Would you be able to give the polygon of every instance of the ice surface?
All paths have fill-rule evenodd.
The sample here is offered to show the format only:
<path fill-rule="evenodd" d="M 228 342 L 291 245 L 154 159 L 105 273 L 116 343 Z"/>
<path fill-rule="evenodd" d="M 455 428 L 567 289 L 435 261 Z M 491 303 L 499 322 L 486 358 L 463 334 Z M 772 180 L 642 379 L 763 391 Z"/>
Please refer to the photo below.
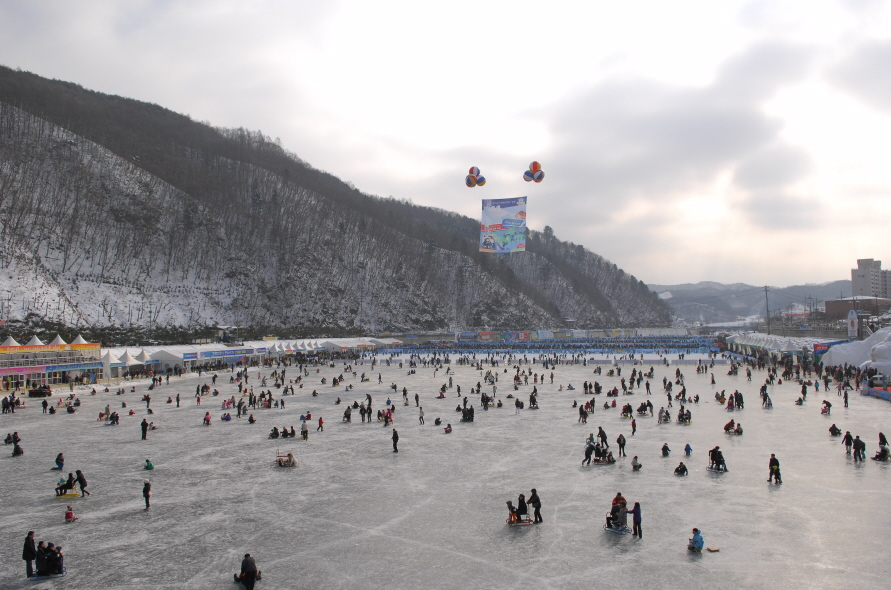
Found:
<path fill-rule="evenodd" d="M 800 386 L 790 383 L 771 388 L 774 410 L 761 409 L 757 393 L 766 373 L 755 371 L 752 383 L 715 366 L 716 388 L 691 366 L 683 367 L 689 393 L 703 397 L 692 409 L 693 425 L 657 424 L 655 418 L 639 418 L 635 437 L 617 409 L 598 410 L 582 426 L 571 400 L 582 401 L 581 384 L 586 378 L 613 387 L 619 379 L 591 375 L 593 366 L 558 366 L 554 384 L 539 385 L 541 410 L 515 414 L 513 406 L 476 412 L 476 422 L 460 424 L 455 389 L 446 400 L 432 399 L 447 376 L 421 367 L 413 377 L 396 367 L 355 366 L 375 378 L 348 392 L 318 382 L 343 372 L 341 364 L 312 373 L 305 388 L 286 398 L 287 410 L 255 410 L 260 424 L 222 423 L 219 397 L 195 406 L 194 390 L 210 377 L 184 376 L 151 393 L 158 429 L 140 441 L 146 383 L 124 396 L 80 394 L 84 403 L 77 415 L 41 415 L 37 399 L 15 414 L 0 416 L 2 434 L 16 430 L 22 436 L 25 456 L 13 460 L 9 446 L 0 460 L 0 528 L 3 532 L 0 588 L 235 588 L 231 578 L 245 552 L 253 553 L 265 577 L 257 588 L 488 588 L 878 588 L 887 585 L 888 485 L 891 465 L 869 461 L 856 465 L 826 430 L 832 422 L 867 441 L 867 455 L 875 453 L 878 431 L 888 432 L 889 403 L 853 394 L 850 408 L 844 409 L 836 393 L 811 392 L 803 408 L 793 405 Z M 34 529 L 39 538 L 64 546 L 68 577 L 37 583 L 25 581 L 21 550 L 26 531 Z M 333 399 L 360 400 L 369 391 L 380 409 L 389 395 L 395 401 L 400 453 L 391 453 L 390 430 L 377 423 L 340 423 L 343 406 L 333 406 Z M 67 501 L 52 497 L 58 473 L 49 469 L 59 451 L 66 453 L 66 470 L 83 469 L 93 496 L 71 502 L 80 520 L 67 526 L 62 518 Z M 643 505 L 643 541 L 602 531 L 603 518 L 616 491 Z M 584 438 L 602 424 L 611 443 L 624 432 L 630 457 L 610 466 L 580 468 Z M 519 528 L 505 527 L 505 501 L 536 487 L 542 499 L 544 524 Z M 268 440 L 271 426 L 299 426 L 299 414 L 309 410 L 327 420 L 324 434 L 311 429 L 309 439 Z M 715 389 L 741 390 L 746 397 L 746 409 L 730 415 L 712 400 Z M 122 399 L 138 412 L 113 428 L 95 420 L 107 403 L 118 410 Z M 692 555 L 684 548 L 693 526 L 701 528 L 707 546 L 719 546 L 721 553 Z M 142 511 L 143 459 L 154 460 L 152 511 Z M 707 449 L 720 444 L 731 472 L 724 474 L 705 472 Z M 660 380 L 675 373 L 646 355 L 656 367 L 651 398 L 657 410 L 666 403 Z M 276 449 L 293 450 L 300 464 L 296 470 L 272 467 Z M 481 378 L 478 370 L 454 366 L 463 395 Z M 784 485 L 765 483 L 770 452 L 781 460 Z M 744 425 L 743 437 L 724 435 L 721 426 L 732 417 Z M 410 408 L 387 387 L 394 382 L 409 389 Z M 420 426 L 412 397 L 419 392 L 427 424 Z M 690 465 L 690 476 L 680 479 L 671 473 L 681 459 Z M 832 417 L 820 416 L 819 400 L 825 397 L 834 402 Z M 500 371 L 497 397 L 502 400 L 511 388 Z M 455 427 L 450 436 L 432 424 L 437 416 Z M 177 393 L 184 395 L 182 409 L 162 402 Z M 644 468 L 633 474 L 628 463 L 637 454 Z M 220 372 L 224 396 L 237 391 Z M 659 455 L 664 441 L 675 451 L 667 460 Z M 214 424 L 203 428 L 201 418 L 210 409 Z M 642 390 L 627 398 L 635 407 L 643 400 Z M 689 461 L 681 451 L 688 441 L 695 450 Z M 572 382 L 579 390 L 558 392 L 558 385 Z M 519 389 L 526 400 L 532 384 Z"/>

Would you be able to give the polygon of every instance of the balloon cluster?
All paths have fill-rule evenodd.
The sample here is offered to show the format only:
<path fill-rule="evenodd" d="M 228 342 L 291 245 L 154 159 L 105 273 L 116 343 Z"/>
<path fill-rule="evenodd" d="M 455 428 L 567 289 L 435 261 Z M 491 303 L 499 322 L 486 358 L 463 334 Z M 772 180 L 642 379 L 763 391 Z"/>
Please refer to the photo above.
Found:
<path fill-rule="evenodd" d="M 524 172 L 523 177 L 526 182 L 533 181 L 537 183 L 541 183 L 545 175 L 543 171 L 539 162 L 533 161 L 529 166 L 528 170 Z"/>
<path fill-rule="evenodd" d="M 486 183 L 486 179 L 481 175 L 478 167 L 474 166 L 469 169 L 469 173 L 465 180 L 466 186 L 472 188 L 476 186 L 484 186 Z"/>

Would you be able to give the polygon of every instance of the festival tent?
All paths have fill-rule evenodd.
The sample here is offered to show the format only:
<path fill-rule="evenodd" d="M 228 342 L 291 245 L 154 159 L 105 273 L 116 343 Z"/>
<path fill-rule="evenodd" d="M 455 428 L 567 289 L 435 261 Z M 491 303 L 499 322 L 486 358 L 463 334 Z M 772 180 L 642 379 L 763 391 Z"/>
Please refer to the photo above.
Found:
<path fill-rule="evenodd" d="M 69 344 L 87 344 L 88 342 L 80 335 L 78 335 L 75 340 L 74 340 Z"/>
<path fill-rule="evenodd" d="M 145 364 L 138 360 L 131 355 L 129 351 L 125 351 L 123 355 L 119 358 L 119 362 L 122 362 L 126 364 L 126 366 L 133 366 Z"/>
<path fill-rule="evenodd" d="M 56 338 L 51 342 L 50 341 L 50 345 L 66 345 L 67 343 L 62 339 L 60 335 L 57 334 Z"/>
<path fill-rule="evenodd" d="M 35 334 L 31 339 L 26 345 L 27 346 L 41 346 L 46 344 L 40 340 Z"/>
<path fill-rule="evenodd" d="M 9 336 L 0 346 L 4 347 L 8 347 L 21 346 L 16 340 L 11 337 L 13 336 Z"/>

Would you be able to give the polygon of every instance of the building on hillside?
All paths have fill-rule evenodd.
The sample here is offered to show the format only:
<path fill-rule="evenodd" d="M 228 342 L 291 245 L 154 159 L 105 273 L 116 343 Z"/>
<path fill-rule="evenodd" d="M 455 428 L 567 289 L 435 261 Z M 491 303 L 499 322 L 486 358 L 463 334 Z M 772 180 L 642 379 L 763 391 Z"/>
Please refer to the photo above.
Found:
<path fill-rule="evenodd" d="M 888 311 L 891 307 L 891 299 L 879 297 L 871 297 L 855 296 L 853 297 L 825 302 L 826 316 L 828 320 L 839 320 L 846 319 L 849 310 L 855 310 L 869 316 L 878 316 Z"/>
<path fill-rule="evenodd" d="M 891 297 L 891 270 L 882 270 L 880 261 L 872 259 L 857 259 L 857 268 L 851 270 L 852 290 L 853 297 L 878 297 L 887 298 Z"/>

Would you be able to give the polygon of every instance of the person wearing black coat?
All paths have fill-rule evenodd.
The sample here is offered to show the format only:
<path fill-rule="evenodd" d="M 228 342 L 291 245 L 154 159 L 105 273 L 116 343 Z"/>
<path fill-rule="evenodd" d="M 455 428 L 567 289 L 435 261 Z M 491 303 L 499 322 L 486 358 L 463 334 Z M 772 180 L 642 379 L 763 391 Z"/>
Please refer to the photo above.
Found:
<path fill-rule="evenodd" d="M 24 542 L 22 557 L 22 559 L 26 561 L 26 571 L 29 578 L 34 575 L 33 562 L 37 556 L 37 552 L 34 539 L 34 531 L 29 531 Z"/>
<path fill-rule="evenodd" d="M 244 585 L 247 590 L 253 590 L 258 574 L 257 564 L 251 554 L 246 553 L 241 565 L 241 576 L 240 580 Z"/>
<path fill-rule="evenodd" d="M 535 488 L 531 489 L 531 495 L 529 499 L 529 504 L 533 507 L 534 515 L 534 522 L 539 523 L 543 522 L 540 511 L 541 507 L 541 502 L 539 497 Z"/>
<path fill-rule="evenodd" d="M 528 516 L 528 509 L 524 494 L 520 494 L 518 499 L 516 511 L 517 521 L 519 522 Z"/>
<path fill-rule="evenodd" d="M 393 428 L 392 440 L 393 444 L 393 451 L 394 453 L 398 453 L 398 445 L 399 437 L 398 433 L 395 428 L 394 430 Z"/>
<path fill-rule="evenodd" d="M 142 440 L 146 440 L 147 438 L 147 433 L 149 426 L 149 425 L 146 419 L 144 419 L 141 424 Z"/>
<path fill-rule="evenodd" d="M 769 462 L 769 477 L 767 482 L 771 482 L 775 475 L 779 473 L 780 465 L 779 460 L 775 456 L 775 454 L 771 454 Z"/>
<path fill-rule="evenodd" d="M 76 481 L 79 485 L 82 496 L 83 497 L 87 495 L 92 495 L 86 488 L 88 484 L 86 479 L 81 470 L 76 470 Z"/>
<path fill-rule="evenodd" d="M 36 575 L 46 575 L 48 572 L 47 549 L 44 541 L 40 541 L 37 546 L 35 559 Z"/>

